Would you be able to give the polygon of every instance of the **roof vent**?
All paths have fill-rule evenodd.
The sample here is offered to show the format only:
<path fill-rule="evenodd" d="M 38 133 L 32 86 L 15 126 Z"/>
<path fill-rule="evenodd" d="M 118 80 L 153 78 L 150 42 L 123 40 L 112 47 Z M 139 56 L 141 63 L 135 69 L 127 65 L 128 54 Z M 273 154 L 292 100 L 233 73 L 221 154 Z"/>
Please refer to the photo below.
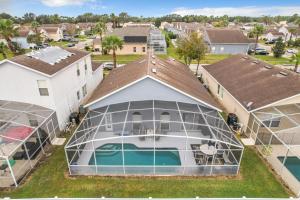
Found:
<path fill-rule="evenodd" d="M 152 68 L 152 72 L 155 73 L 157 73 L 157 69 L 156 68 Z"/>
<path fill-rule="evenodd" d="M 255 60 L 251 63 L 259 64 L 259 61 Z"/>
<path fill-rule="evenodd" d="M 156 56 L 152 55 L 152 58 L 155 59 L 155 57 Z"/>
<path fill-rule="evenodd" d="M 248 102 L 246 106 L 248 110 L 251 110 L 251 106 L 253 105 L 253 102 L 249 102 L 249 104 Z"/>
<path fill-rule="evenodd" d="M 279 74 L 284 76 L 288 76 L 288 73 L 283 71 L 280 71 Z"/>
<path fill-rule="evenodd" d="M 243 59 L 250 59 L 246 56 L 243 56 Z"/>
<path fill-rule="evenodd" d="M 266 65 L 264 67 L 267 69 L 272 69 L 274 67 Z"/>
<path fill-rule="evenodd" d="M 152 61 L 152 64 L 155 65 L 157 63 L 154 61 Z"/>

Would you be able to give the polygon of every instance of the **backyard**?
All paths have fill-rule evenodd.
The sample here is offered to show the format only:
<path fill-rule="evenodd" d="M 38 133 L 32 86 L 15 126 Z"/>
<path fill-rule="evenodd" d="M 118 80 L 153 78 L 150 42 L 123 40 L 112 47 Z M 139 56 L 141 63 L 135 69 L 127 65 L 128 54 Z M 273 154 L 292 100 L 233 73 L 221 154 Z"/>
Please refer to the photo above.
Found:
<path fill-rule="evenodd" d="M 134 61 L 142 57 L 142 55 L 135 55 L 132 54 L 128 55 L 117 55 L 117 63 L 120 64 L 126 64 L 130 62 Z M 112 62 L 113 60 L 112 55 L 92 55 L 92 59 L 95 61 L 104 62 Z"/>
<path fill-rule="evenodd" d="M 241 166 L 241 172 L 239 176 L 235 177 L 181 177 L 101 177 L 84 176 L 74 177 L 69 177 L 66 163 L 63 145 L 55 148 L 53 154 L 43 162 L 32 174 L 23 185 L 18 188 L 4 191 L 0 191 L 0 197 L 22 198 L 29 197 L 33 198 L 42 197 L 99 197 L 103 196 L 108 197 L 186 197 L 240 197 L 244 196 L 249 197 L 274 197 L 278 198 L 291 196 L 277 180 L 258 156 L 254 150 L 246 147 Z"/>

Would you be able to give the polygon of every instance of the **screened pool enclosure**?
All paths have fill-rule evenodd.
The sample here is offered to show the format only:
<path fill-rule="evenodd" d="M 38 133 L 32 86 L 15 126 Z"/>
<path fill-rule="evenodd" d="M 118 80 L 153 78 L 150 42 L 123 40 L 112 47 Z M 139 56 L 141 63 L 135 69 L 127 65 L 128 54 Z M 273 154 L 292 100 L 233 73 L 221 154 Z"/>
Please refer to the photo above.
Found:
<path fill-rule="evenodd" d="M 243 147 L 230 130 L 227 125 L 217 111 L 200 105 L 183 103 L 179 102 L 149 100 L 151 101 L 134 101 L 110 105 L 89 111 L 65 147 L 66 155 L 69 167 L 70 174 L 75 175 L 187 175 L 234 175 L 238 173 L 243 151 Z"/>
<path fill-rule="evenodd" d="M 31 171 L 38 162 L 47 152 L 47 150 L 51 143 L 51 141 L 59 131 L 56 113 L 52 110 L 42 107 L 36 105 L 18 102 L 0 100 L 0 187 L 18 186 L 19 182 Z"/>

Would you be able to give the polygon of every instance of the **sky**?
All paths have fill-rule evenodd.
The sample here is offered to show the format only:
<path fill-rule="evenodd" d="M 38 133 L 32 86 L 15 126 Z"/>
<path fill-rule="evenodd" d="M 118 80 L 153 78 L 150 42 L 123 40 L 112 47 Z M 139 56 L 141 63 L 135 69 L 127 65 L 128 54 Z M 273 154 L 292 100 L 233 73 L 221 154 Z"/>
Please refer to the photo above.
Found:
<path fill-rule="evenodd" d="M 38 15 L 41 14 L 58 14 L 64 16 L 76 16 L 88 12 L 98 14 L 127 12 L 129 15 L 136 16 L 142 16 L 147 17 L 152 16 L 156 17 L 174 13 L 181 15 L 190 15 L 188 14 L 204 15 L 211 16 L 209 15 L 221 16 L 225 14 L 232 16 L 257 16 L 268 15 L 272 16 L 279 15 L 292 15 L 296 13 L 300 14 L 300 0 L 0 0 L 0 12 L 6 12 L 14 16 L 23 16 L 24 13 L 28 12 L 32 12 Z"/>

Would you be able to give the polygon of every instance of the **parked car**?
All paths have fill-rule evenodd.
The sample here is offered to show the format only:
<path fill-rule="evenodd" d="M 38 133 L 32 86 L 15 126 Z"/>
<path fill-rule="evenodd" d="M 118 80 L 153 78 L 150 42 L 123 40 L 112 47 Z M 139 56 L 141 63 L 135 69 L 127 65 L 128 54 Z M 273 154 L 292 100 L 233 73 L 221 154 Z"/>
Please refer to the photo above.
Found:
<path fill-rule="evenodd" d="M 286 52 L 290 54 L 296 54 L 298 51 L 295 49 L 288 49 Z"/>
<path fill-rule="evenodd" d="M 67 47 L 74 47 L 75 45 L 75 43 L 71 43 L 67 44 Z"/>
<path fill-rule="evenodd" d="M 103 63 L 103 69 L 112 70 L 114 66 L 113 62 L 107 62 Z"/>
<path fill-rule="evenodd" d="M 72 38 L 70 41 L 70 42 L 77 43 L 79 42 L 79 40 L 75 38 Z"/>
<path fill-rule="evenodd" d="M 259 55 L 268 55 L 269 53 L 266 49 L 262 48 L 256 48 L 256 53 L 254 54 Z M 253 54 L 254 53 L 254 49 L 250 49 L 248 52 L 248 54 Z"/>
<path fill-rule="evenodd" d="M 275 40 L 269 40 L 264 43 L 266 44 L 273 44 L 277 41 Z"/>
<path fill-rule="evenodd" d="M 71 37 L 67 36 L 65 37 L 64 37 L 60 40 L 62 41 L 66 41 L 67 42 L 71 40 Z"/>

